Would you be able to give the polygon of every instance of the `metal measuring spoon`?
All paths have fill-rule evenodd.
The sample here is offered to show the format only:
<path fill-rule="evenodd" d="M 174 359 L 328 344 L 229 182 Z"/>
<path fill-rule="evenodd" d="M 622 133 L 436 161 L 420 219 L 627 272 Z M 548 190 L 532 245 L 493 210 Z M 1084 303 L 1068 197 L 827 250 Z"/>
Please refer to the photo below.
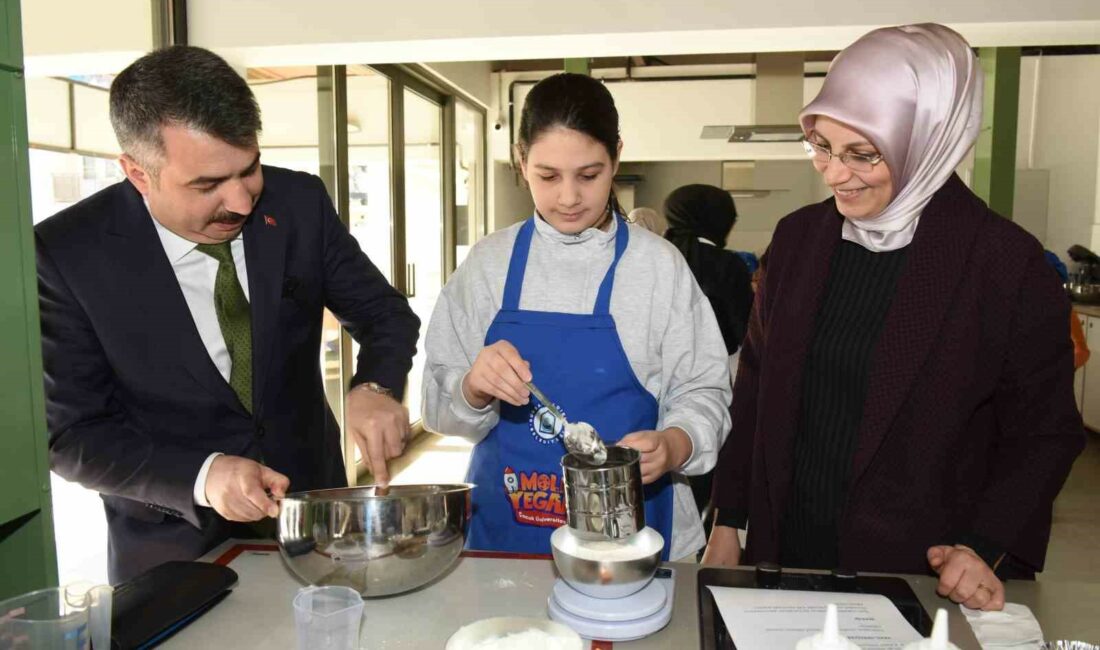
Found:
<path fill-rule="evenodd" d="M 595 465 L 602 465 L 607 460 L 607 450 L 602 440 L 592 426 L 585 422 L 570 423 L 556 406 L 531 382 L 524 382 L 531 392 L 556 418 L 562 422 L 564 427 L 563 442 L 568 452 L 583 459 Z"/>

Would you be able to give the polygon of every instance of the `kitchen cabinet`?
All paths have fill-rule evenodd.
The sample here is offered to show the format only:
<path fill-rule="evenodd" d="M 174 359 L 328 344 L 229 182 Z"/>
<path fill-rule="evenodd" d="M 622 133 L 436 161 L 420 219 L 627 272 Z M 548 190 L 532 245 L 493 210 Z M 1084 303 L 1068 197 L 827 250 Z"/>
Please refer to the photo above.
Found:
<path fill-rule="evenodd" d="M 1084 329 L 1088 346 L 1091 352 L 1089 360 L 1083 368 L 1078 371 L 1082 385 L 1081 394 L 1081 407 L 1082 417 L 1086 426 L 1095 431 L 1100 431 L 1100 313 L 1096 315 L 1084 315 Z"/>
<path fill-rule="evenodd" d="M 1084 386 L 1085 370 L 1083 367 L 1075 369 L 1074 382 L 1074 389 L 1075 401 L 1079 412 L 1083 412 L 1083 396 Z M 1075 316 L 1080 324 L 1082 331 L 1087 332 L 1088 318 L 1078 313 Z"/>

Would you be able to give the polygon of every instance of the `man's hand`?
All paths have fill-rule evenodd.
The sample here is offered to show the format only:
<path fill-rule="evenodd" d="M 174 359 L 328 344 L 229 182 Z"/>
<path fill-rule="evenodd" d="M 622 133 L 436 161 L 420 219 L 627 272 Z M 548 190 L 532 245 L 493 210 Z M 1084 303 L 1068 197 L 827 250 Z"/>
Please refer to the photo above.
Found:
<path fill-rule="evenodd" d="M 209 468 L 204 489 L 207 500 L 218 513 L 227 520 L 242 522 L 257 521 L 266 517 L 278 517 L 280 507 L 268 494 L 278 498 L 284 496 L 289 486 L 289 479 L 284 475 L 248 458 L 228 455 L 219 455 L 212 462 Z"/>
<path fill-rule="evenodd" d="M 1004 608 L 1005 600 L 1004 585 L 980 556 L 967 546 L 959 545 L 951 546 L 941 545 L 930 547 L 927 552 L 927 559 L 932 569 L 940 576 L 937 593 L 969 608 L 990 611 L 998 611 Z"/>
<path fill-rule="evenodd" d="M 642 484 L 653 483 L 666 473 L 682 466 L 690 457 L 693 448 L 692 443 L 686 432 L 676 426 L 659 431 L 638 431 L 625 436 L 616 444 L 620 446 L 634 448 L 641 453 Z"/>
<path fill-rule="evenodd" d="M 738 567 L 742 550 L 737 529 L 716 524 L 713 527 L 701 561 L 703 565 L 717 566 L 731 568 Z"/>
<path fill-rule="evenodd" d="M 462 383 L 463 394 L 467 402 L 476 409 L 483 409 L 495 399 L 507 402 L 515 406 L 523 406 L 529 402 L 529 392 L 524 383 L 532 380 L 529 363 L 522 358 L 516 348 L 509 341 L 501 340 L 483 348 L 479 353 L 470 370 L 465 376 Z"/>
<path fill-rule="evenodd" d="M 404 450 L 410 434 L 409 411 L 399 402 L 390 396 L 357 387 L 349 392 L 346 399 L 346 429 L 353 437 L 378 486 L 387 487 L 390 479 L 387 461 L 400 456 Z"/>

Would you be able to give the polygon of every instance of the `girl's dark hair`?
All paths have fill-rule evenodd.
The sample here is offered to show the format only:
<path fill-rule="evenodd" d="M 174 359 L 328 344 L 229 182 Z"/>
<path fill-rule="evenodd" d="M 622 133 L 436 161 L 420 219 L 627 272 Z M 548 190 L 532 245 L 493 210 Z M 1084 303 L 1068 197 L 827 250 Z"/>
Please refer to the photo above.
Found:
<path fill-rule="evenodd" d="M 546 78 L 535 85 L 527 95 L 521 115 L 518 136 L 518 147 L 521 158 L 525 160 L 532 144 L 547 131 L 557 128 L 566 128 L 584 133 L 604 146 L 612 162 L 617 161 L 619 137 L 619 116 L 611 94 L 602 82 L 586 75 L 571 73 L 559 73 Z M 612 192 L 610 202 L 613 208 L 621 214 L 622 210 Z"/>

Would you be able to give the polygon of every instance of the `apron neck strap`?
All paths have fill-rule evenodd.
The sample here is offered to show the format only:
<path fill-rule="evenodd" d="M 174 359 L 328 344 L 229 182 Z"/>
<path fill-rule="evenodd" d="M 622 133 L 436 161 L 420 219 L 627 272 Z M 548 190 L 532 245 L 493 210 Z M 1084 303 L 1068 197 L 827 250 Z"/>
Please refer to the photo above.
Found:
<path fill-rule="evenodd" d="M 535 228 L 536 215 L 527 220 L 518 232 L 513 248 L 504 289 L 502 309 L 510 311 L 518 311 L 531 242 Z M 617 226 L 614 258 L 600 285 L 593 314 L 606 315 L 610 313 L 610 300 L 613 287 L 616 267 L 627 247 L 629 236 L 627 224 L 620 215 L 616 214 Z"/>
<path fill-rule="evenodd" d="M 628 244 L 629 236 L 627 223 L 616 213 L 617 227 L 615 245 L 615 254 L 612 262 L 600 286 L 594 310 L 594 315 L 608 315 L 610 311 L 610 303 L 616 268 Z"/>
<path fill-rule="evenodd" d="M 518 311 L 523 283 L 530 248 L 530 244 L 535 227 L 534 216 L 527 220 L 520 229 L 514 243 L 509 265 L 503 296 L 502 309 L 509 311 Z"/>

